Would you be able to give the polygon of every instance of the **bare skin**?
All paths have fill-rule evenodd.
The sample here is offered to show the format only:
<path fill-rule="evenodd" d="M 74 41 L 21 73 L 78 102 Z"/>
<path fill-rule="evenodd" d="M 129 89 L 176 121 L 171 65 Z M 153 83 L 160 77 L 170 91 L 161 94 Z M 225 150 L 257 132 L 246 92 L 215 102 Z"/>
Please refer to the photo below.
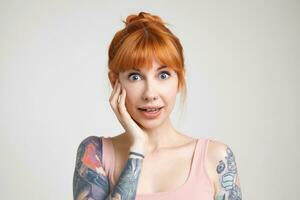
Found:
<path fill-rule="evenodd" d="M 192 159 L 193 152 L 195 148 L 195 142 L 193 138 L 182 138 L 182 145 L 176 144 L 171 148 L 166 148 L 156 151 L 152 156 L 148 155 L 145 162 L 139 157 L 135 160 L 131 158 L 126 160 L 126 149 L 129 150 L 121 135 L 113 138 L 113 144 L 116 151 L 115 154 L 116 164 L 115 162 L 114 180 L 118 180 L 117 185 L 109 195 L 109 181 L 101 162 L 96 163 L 100 165 L 94 165 L 90 162 L 93 156 L 97 160 L 101 160 L 102 155 L 101 151 L 92 152 L 88 149 L 98 146 L 99 138 L 88 138 L 79 147 L 77 156 L 76 169 L 74 175 L 73 187 L 74 191 L 74 199 L 79 200 L 84 200 L 88 198 L 93 199 L 135 199 L 135 193 L 151 193 L 171 191 L 184 183 L 188 176 Z M 224 144 L 213 140 L 211 140 L 208 147 L 206 165 L 206 169 L 213 184 L 215 200 L 241 200 L 240 182 L 237 173 L 236 164 L 231 150 Z M 172 164 L 177 163 L 170 169 L 167 164 L 170 163 L 170 159 Z M 173 179 L 166 182 L 164 177 L 172 177 Z M 169 172 L 177 174 L 177 176 L 170 176 Z M 155 163 L 161 163 L 159 166 Z M 92 184 L 95 189 L 92 190 Z M 102 148 L 95 148 L 98 150 Z M 177 155 L 172 157 L 171 155 Z"/>
<path fill-rule="evenodd" d="M 192 161 L 193 153 L 195 149 L 196 143 L 196 139 L 180 134 L 178 136 L 178 140 L 175 144 L 170 144 L 170 147 L 162 148 L 152 153 L 147 155 L 143 161 L 143 166 L 141 172 L 137 189 L 137 194 L 144 193 L 155 193 L 160 192 L 169 191 L 178 187 L 183 184 L 186 180 L 188 176 L 190 169 Z M 126 145 L 125 138 L 126 138 L 125 134 L 121 134 L 115 137 L 112 137 L 112 141 L 114 146 L 115 152 L 115 159 L 114 180 L 118 180 L 121 173 L 123 167 L 126 163 L 126 155 L 128 151 L 128 145 Z M 172 181 L 169 180 L 164 177 L 172 177 Z M 171 176 L 176 173 L 178 176 Z M 161 163 L 158 166 L 157 163 Z"/>
<path fill-rule="evenodd" d="M 102 199 L 111 200 L 134 200 L 136 195 L 136 191 L 139 178 L 141 171 L 143 160 L 143 156 L 147 154 L 146 148 L 148 140 L 147 135 L 132 119 L 127 111 L 125 104 L 126 92 L 117 81 L 116 83 L 109 100 L 111 106 L 123 128 L 128 132 L 128 137 L 131 141 L 129 151 L 139 155 L 127 154 L 127 159 L 126 163 L 122 169 L 120 176 L 115 187 L 113 188 L 110 194 L 108 190 L 108 182 L 107 175 L 103 167 L 101 142 L 94 137 L 88 138 L 79 145 L 76 158 L 76 165 L 73 180 L 73 196 L 75 200 L 104 200 Z"/>
<path fill-rule="evenodd" d="M 95 141 L 87 141 L 79 147 L 76 162 L 76 166 L 73 185 L 74 191 L 74 199 L 78 200 L 95 199 L 122 199 L 131 200 L 135 199 L 136 193 L 152 193 L 169 191 L 181 185 L 186 181 L 191 165 L 193 153 L 195 149 L 195 139 L 182 134 L 176 131 L 170 122 L 169 115 L 175 103 L 175 96 L 177 92 L 177 76 L 172 73 L 167 76 L 161 76 L 166 74 L 158 63 L 154 62 L 152 70 L 135 72 L 134 76 L 128 75 L 127 72 L 120 76 L 120 84 L 116 81 L 110 100 L 110 103 L 119 121 L 126 131 L 125 133 L 113 138 L 113 144 L 116 151 L 115 154 L 116 161 L 114 177 L 117 183 L 110 194 L 108 191 L 108 179 L 101 162 L 102 152 L 93 153 L 93 149 L 97 149 L 97 145 Z M 207 157 L 206 166 L 210 179 L 214 186 L 216 200 L 241 200 L 240 186 L 236 168 L 236 165 L 232 151 L 224 144 L 215 141 L 210 143 Z M 160 120 L 152 121 L 142 120 L 136 106 L 148 105 L 142 101 L 153 99 L 159 100 L 155 105 L 164 105 L 164 111 Z M 146 158 L 127 154 L 131 151 L 143 154 Z M 164 177 L 173 178 L 172 180 L 165 181 Z M 127 80 L 128 77 L 135 77 L 134 79 Z M 128 99 L 126 97 L 127 89 L 129 94 Z M 168 163 L 173 163 L 172 168 Z M 98 162 L 96 166 L 92 162 Z M 178 176 L 172 176 L 175 172 Z M 127 108 L 132 112 L 129 114 Z"/>
<path fill-rule="evenodd" d="M 206 166 L 207 171 L 210 178 L 213 183 L 214 187 L 215 200 L 242 200 L 241 186 L 237 170 L 237 166 L 234 155 L 231 149 L 226 145 L 220 142 L 212 140 L 209 145 L 208 148 Z"/>
<path fill-rule="evenodd" d="M 172 190 L 182 185 L 186 181 L 191 166 L 192 158 L 196 143 L 196 139 L 185 135 L 181 134 L 179 143 L 172 146 L 172 148 L 165 148 L 146 156 L 143 162 L 143 165 L 137 187 L 137 194 L 164 192 Z M 208 146 L 207 157 L 205 166 L 211 181 L 214 187 L 214 192 L 215 200 L 241 200 L 242 198 L 239 178 L 237 173 L 237 169 L 232 173 L 230 174 L 227 166 L 228 160 L 232 159 L 233 154 L 229 155 L 228 152 L 229 148 L 224 144 L 217 141 L 211 140 Z M 126 154 L 128 150 L 128 145 L 125 144 L 126 136 L 124 133 L 112 138 L 113 145 L 115 150 L 115 159 L 114 180 L 118 180 L 122 169 L 126 162 Z M 173 163 L 173 168 L 168 168 L 168 163 Z M 173 177 L 172 181 L 164 177 Z M 236 169 L 236 163 L 232 163 L 233 164 Z M 179 176 L 172 176 L 172 174 L 176 174 Z M 221 181 L 227 179 L 227 182 Z M 160 162 L 160 165 L 155 164 Z M 230 181 L 232 177 L 234 180 Z M 171 155 L 177 155 L 172 157 Z M 232 194 L 238 194 L 235 196 Z"/>
<path fill-rule="evenodd" d="M 124 168 L 122 170 L 121 174 L 115 187 L 110 192 L 108 176 L 104 168 L 102 154 L 102 150 L 101 146 L 102 142 L 99 137 L 92 136 L 87 138 L 79 145 L 76 158 L 76 164 L 73 179 L 73 196 L 74 200 L 119 200 L 134 200 L 135 198 L 137 185 L 139 177 L 141 170 L 143 158 L 139 156 L 133 155 L 129 155 Z"/>

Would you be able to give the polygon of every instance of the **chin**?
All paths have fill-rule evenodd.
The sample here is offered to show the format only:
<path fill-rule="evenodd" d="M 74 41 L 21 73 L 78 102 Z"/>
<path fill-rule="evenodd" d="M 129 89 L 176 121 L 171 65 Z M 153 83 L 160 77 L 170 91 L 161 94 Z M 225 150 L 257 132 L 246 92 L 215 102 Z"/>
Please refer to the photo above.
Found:
<path fill-rule="evenodd" d="M 163 119 L 155 119 L 149 120 L 141 118 L 137 119 L 139 120 L 134 120 L 141 128 L 146 129 L 154 129 L 162 125 L 164 121 Z"/>
<path fill-rule="evenodd" d="M 152 129 L 154 129 L 160 126 L 162 124 L 160 123 L 153 123 L 149 122 L 151 123 L 147 122 L 142 122 L 142 124 L 140 124 L 142 128 L 147 130 Z"/>

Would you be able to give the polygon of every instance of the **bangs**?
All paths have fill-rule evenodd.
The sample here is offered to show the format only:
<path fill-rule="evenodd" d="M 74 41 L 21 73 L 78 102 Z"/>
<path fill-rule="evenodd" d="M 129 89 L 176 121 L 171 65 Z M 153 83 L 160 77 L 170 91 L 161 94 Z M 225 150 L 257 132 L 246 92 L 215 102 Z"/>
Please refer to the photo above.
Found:
<path fill-rule="evenodd" d="M 177 72 L 183 67 L 183 63 L 181 63 L 181 57 L 178 53 L 178 51 L 175 46 L 172 42 L 171 38 L 168 38 L 168 35 L 159 35 L 149 31 L 145 33 L 143 30 L 139 30 L 127 37 L 121 45 L 118 51 L 112 64 L 115 72 L 125 71 L 132 69 L 144 69 L 142 68 L 151 69 L 154 59 L 161 65 L 165 66 Z"/>
<path fill-rule="evenodd" d="M 108 55 L 108 74 L 111 85 L 114 85 L 116 80 L 119 78 L 119 73 L 129 70 L 136 69 L 142 69 L 146 68 L 148 71 L 153 65 L 154 60 L 160 65 L 175 71 L 178 76 L 178 88 L 182 93 L 184 99 L 180 100 L 185 100 L 187 91 L 185 79 L 185 73 L 183 49 L 179 39 L 166 27 L 166 23 L 158 16 L 152 15 L 149 13 L 141 12 L 137 15 L 129 15 L 124 22 L 125 23 L 125 27 L 117 32 L 114 37 L 109 46 Z"/>

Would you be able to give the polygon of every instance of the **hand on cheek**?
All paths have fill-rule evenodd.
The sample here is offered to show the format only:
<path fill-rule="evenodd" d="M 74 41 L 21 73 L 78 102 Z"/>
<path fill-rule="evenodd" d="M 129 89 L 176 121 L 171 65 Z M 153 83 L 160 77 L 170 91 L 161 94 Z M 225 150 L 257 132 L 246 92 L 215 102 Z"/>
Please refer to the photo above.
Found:
<path fill-rule="evenodd" d="M 131 117 L 127 110 L 126 105 L 125 107 L 126 91 L 125 89 L 118 80 L 116 82 L 110 98 L 110 104 L 117 117 L 119 121 L 123 127 L 128 133 L 132 135 L 134 142 L 133 146 L 138 146 L 139 151 L 145 154 L 147 150 L 146 149 L 148 141 L 148 137 L 146 133 L 141 129 Z"/>

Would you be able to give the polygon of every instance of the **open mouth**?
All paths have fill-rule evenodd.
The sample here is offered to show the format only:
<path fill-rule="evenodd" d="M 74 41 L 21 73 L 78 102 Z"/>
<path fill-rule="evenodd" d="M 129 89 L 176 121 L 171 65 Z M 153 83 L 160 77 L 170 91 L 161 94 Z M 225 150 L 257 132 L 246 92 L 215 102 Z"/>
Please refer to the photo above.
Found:
<path fill-rule="evenodd" d="M 142 116 L 147 119 L 154 119 L 158 117 L 159 115 L 160 117 L 161 111 L 163 107 L 158 107 L 160 108 L 147 108 L 149 109 L 143 108 L 138 108 L 141 112 Z"/>
<path fill-rule="evenodd" d="M 149 113 L 155 113 L 161 110 L 163 107 L 159 107 L 161 108 L 152 108 L 150 109 L 138 108 L 139 110 Z"/>

